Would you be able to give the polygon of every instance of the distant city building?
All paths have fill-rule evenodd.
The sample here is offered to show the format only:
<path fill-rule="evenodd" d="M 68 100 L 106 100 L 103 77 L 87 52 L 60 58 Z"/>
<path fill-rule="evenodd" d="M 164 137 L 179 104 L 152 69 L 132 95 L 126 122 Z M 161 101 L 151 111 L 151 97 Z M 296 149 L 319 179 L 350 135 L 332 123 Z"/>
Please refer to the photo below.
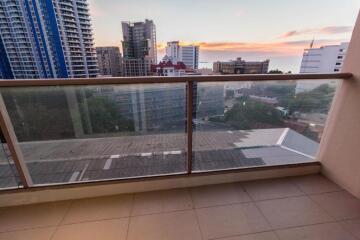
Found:
<path fill-rule="evenodd" d="M 41 78 L 62 78 L 95 77 L 98 75 L 98 68 L 91 27 L 88 4 L 86 0 L 63 0 L 41 1 L 14 0 L 10 1 L 0 1 L 0 51 L 1 55 L 0 66 L 0 74 L 2 78 L 30 79 Z"/>
<path fill-rule="evenodd" d="M 213 75 L 213 70 L 210 68 L 201 68 L 199 69 L 198 69 L 195 71 L 201 75 Z"/>
<path fill-rule="evenodd" d="M 156 64 L 157 62 L 156 30 L 155 23 L 151 20 L 146 19 L 145 22 L 122 22 L 123 39 L 122 43 L 123 51 L 123 72 L 124 76 L 144 76 L 151 75 L 151 65 Z"/>
<path fill-rule="evenodd" d="M 213 70 L 214 74 L 264 74 L 268 72 L 268 69 L 270 60 L 260 61 L 262 62 L 251 61 L 247 61 L 240 59 L 242 58 L 237 58 L 236 60 L 227 62 L 222 62 L 218 61 L 213 63 Z"/>
<path fill-rule="evenodd" d="M 97 47 L 96 50 L 99 68 L 99 74 L 105 76 L 112 76 L 114 77 L 123 75 L 122 74 L 122 57 L 118 47 Z"/>
<path fill-rule="evenodd" d="M 176 64 L 173 64 L 172 61 L 168 60 L 169 61 L 163 61 L 161 62 L 157 65 L 152 65 L 152 73 L 153 71 L 154 75 L 161 76 L 182 76 L 186 74 L 186 68 L 185 64 L 181 62 L 177 62 Z"/>
<path fill-rule="evenodd" d="M 166 55 L 163 60 L 165 61 L 170 59 L 173 63 L 182 62 L 186 65 L 187 68 L 196 69 L 198 69 L 199 61 L 199 46 L 190 45 L 186 46 L 181 46 L 179 42 L 178 41 L 174 41 L 172 42 L 168 42 L 167 44 L 166 51 Z"/>
<path fill-rule="evenodd" d="M 303 56 L 301 64 L 300 73 L 326 73 L 339 72 L 341 69 L 343 61 L 344 60 L 349 43 L 345 42 L 338 45 L 333 45 L 323 46 L 319 48 L 310 48 L 304 50 Z"/>
<path fill-rule="evenodd" d="M 319 48 L 313 48 L 305 49 L 304 51 L 300 69 L 300 73 L 331 73 L 340 71 L 344 60 L 346 55 L 347 49 L 349 44 L 348 42 L 344 42 L 338 45 L 333 45 L 323 46 Z M 311 90 L 323 84 L 337 85 L 335 81 L 323 80 L 317 81 L 298 81 L 296 89 L 297 93 Z"/>

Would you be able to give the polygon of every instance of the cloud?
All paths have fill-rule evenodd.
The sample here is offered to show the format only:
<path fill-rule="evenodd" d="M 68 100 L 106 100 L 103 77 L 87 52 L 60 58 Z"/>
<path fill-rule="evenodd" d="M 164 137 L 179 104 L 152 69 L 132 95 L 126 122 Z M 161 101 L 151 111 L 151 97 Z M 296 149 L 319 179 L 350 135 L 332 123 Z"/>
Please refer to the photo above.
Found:
<path fill-rule="evenodd" d="M 238 9 L 237 11 L 236 9 L 235 16 L 240 17 L 244 17 L 246 15 L 246 11 L 242 9 Z"/>
<path fill-rule="evenodd" d="M 186 45 L 195 45 L 200 46 L 201 51 L 222 52 L 247 53 L 256 53 L 270 55 L 298 55 L 302 54 L 304 49 L 309 47 L 311 40 L 301 40 L 299 41 L 287 41 L 265 42 L 200 42 L 186 43 Z M 320 46 L 325 45 L 337 44 L 344 40 L 334 40 L 322 39 L 315 41 L 315 45 Z M 160 54 L 164 52 L 166 45 L 165 43 L 158 43 L 158 50 Z"/>
<path fill-rule="evenodd" d="M 286 71 L 298 72 L 302 55 L 305 49 L 310 47 L 311 40 L 300 40 L 296 41 L 286 41 L 264 42 L 189 42 L 185 45 L 196 45 L 200 46 L 200 61 L 205 62 L 201 65 L 211 68 L 214 61 L 226 61 L 240 57 L 249 61 L 261 61 L 266 59 L 270 59 L 271 68 L 277 68 Z M 341 42 L 348 41 L 345 39 L 339 39 L 335 40 L 331 39 L 320 39 L 315 41 L 315 47 L 319 47 L 325 45 L 339 44 Z M 160 60 L 165 54 L 166 43 L 158 43 L 158 60 Z"/>
<path fill-rule="evenodd" d="M 99 3 L 94 0 L 90 0 L 89 8 L 90 16 L 93 17 L 100 17 L 105 16 L 105 13 L 101 7 L 96 4 Z"/>
<path fill-rule="evenodd" d="M 352 26 L 326 26 L 328 27 L 316 28 L 307 29 L 299 30 L 295 30 L 289 31 L 281 35 L 280 38 L 287 38 L 295 36 L 304 35 L 315 34 L 328 35 L 346 33 L 351 32 L 353 28 Z"/>

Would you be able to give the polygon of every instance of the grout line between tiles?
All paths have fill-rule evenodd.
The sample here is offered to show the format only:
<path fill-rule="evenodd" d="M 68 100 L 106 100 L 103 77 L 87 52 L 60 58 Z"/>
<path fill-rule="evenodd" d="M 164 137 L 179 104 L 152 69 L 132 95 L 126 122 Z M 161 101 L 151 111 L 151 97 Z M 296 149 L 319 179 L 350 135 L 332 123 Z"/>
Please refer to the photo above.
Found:
<path fill-rule="evenodd" d="M 63 216 L 59 222 L 55 227 L 55 229 L 51 235 L 49 239 L 50 240 L 52 240 L 59 227 L 59 225 L 60 227 L 62 223 L 70 210 L 73 204 L 74 200 L 71 200 L 71 201 Z"/>
<path fill-rule="evenodd" d="M 273 230 L 274 230 L 273 226 L 271 225 L 270 221 L 265 215 L 258 205 L 256 201 L 255 201 L 252 203 L 256 206 L 255 207 L 260 213 L 263 217 L 267 223 L 270 229 Z M 278 235 L 275 233 L 276 237 L 279 239 Z M 253 199 L 251 195 L 249 193 L 250 198 Z"/>
<path fill-rule="evenodd" d="M 220 237 L 212 238 L 207 239 L 210 240 L 221 240 L 226 238 L 241 237 L 254 235 L 255 234 L 268 233 L 272 232 L 273 233 L 275 232 L 271 230 L 266 230 L 268 231 L 259 231 L 251 233 L 242 234 L 230 235 Z"/>
<path fill-rule="evenodd" d="M 193 194 L 191 190 L 191 188 L 189 188 L 187 189 L 190 195 L 191 200 L 192 204 L 192 211 L 194 212 L 197 224 L 200 232 L 201 238 L 202 239 L 204 240 L 204 236 L 203 231 L 201 228 L 201 227 L 198 215 L 195 207 L 195 203 L 193 198 Z"/>
<path fill-rule="evenodd" d="M 135 203 L 135 194 L 132 194 L 132 202 L 130 211 L 128 219 L 128 223 L 125 239 L 127 240 L 128 238 L 130 227 L 131 222 L 132 218 L 131 216 Z"/>
<path fill-rule="evenodd" d="M 319 223 L 313 224 L 309 224 L 305 225 L 288 227 L 282 228 L 274 229 L 263 231 L 258 231 L 250 233 L 243 234 L 229 235 L 215 238 L 211 238 L 208 240 L 220 240 L 225 238 L 241 236 L 245 236 L 257 234 L 262 233 L 271 232 L 275 233 L 276 236 L 279 240 L 280 238 L 277 233 L 277 231 L 279 231 L 291 229 L 301 228 L 314 226 L 328 224 L 335 223 L 335 224 L 339 222 L 334 221 L 330 221 L 328 222 Z"/>
<path fill-rule="evenodd" d="M 335 221 L 337 221 L 329 212 L 318 203 L 314 200 L 313 200 L 311 196 L 317 195 L 321 195 L 326 194 L 328 193 L 312 194 L 308 194 L 305 192 L 304 192 L 305 194 L 311 201 L 312 202 L 326 213 L 329 217 Z"/>

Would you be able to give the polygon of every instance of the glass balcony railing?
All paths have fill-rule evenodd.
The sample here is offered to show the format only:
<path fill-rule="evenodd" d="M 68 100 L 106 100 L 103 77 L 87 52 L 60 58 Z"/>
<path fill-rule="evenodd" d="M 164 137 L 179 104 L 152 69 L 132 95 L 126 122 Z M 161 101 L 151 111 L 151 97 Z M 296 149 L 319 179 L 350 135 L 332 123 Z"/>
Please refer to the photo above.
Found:
<path fill-rule="evenodd" d="M 195 125 L 193 151 L 194 149 L 193 171 L 201 171 L 268 166 L 314 162 L 324 128 L 330 106 L 333 99 L 338 81 L 330 80 L 302 81 L 295 81 L 242 82 L 212 83 L 201 83 L 197 85 L 196 108 L 194 112 L 194 121 Z"/>
<path fill-rule="evenodd" d="M 15 131 L 23 156 L 34 184 L 64 183 L 70 182 L 148 176 L 186 172 L 185 149 L 185 100 L 185 84 L 174 84 L 115 85 L 97 86 L 30 87 L 9 88 L 2 91 L 2 95 Z"/>
<path fill-rule="evenodd" d="M 10 152 L 5 142 L 0 150 L 0 188 L 17 187 L 22 186 L 18 176 L 24 176 L 21 181 L 31 180 L 31 184 L 22 184 L 26 186 L 33 186 L 134 178 L 272 166 L 298 164 L 314 162 L 338 80 L 349 77 L 347 74 L 326 74 L 322 75 L 284 75 L 280 76 L 268 75 L 161 78 L 120 78 L 104 79 L 62 80 L 0 81 L 0 90 L 4 108 L 1 113 L 1 124 L 6 140 L 17 147 Z"/>
<path fill-rule="evenodd" d="M 0 134 L 1 138 L 0 155 L 0 189 L 13 188 L 20 187 L 21 185 L 20 181 L 18 177 L 16 169 L 14 166 L 12 158 L 7 145 L 4 138 L 3 137 L 1 132 Z"/>

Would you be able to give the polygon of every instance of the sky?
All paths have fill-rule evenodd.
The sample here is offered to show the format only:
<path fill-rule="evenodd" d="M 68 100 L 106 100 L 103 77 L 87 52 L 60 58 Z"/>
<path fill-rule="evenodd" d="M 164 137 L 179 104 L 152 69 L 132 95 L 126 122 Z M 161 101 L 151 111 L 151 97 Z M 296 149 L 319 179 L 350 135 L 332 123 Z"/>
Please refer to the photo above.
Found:
<path fill-rule="evenodd" d="M 121 46 L 122 36 L 121 21 L 142 21 L 147 18 L 153 20 L 156 26 L 158 50 L 158 62 L 164 56 L 164 47 L 168 41 L 179 41 L 185 44 L 196 44 L 200 46 L 200 67 L 211 67 L 214 61 L 225 61 L 241 57 L 246 60 L 263 60 L 270 59 L 270 69 L 278 69 L 295 73 L 299 72 L 303 49 L 308 48 L 313 38 L 315 47 L 349 41 L 360 7 L 360 0 L 180 0 L 88 0 L 93 27 L 96 46 Z"/>

